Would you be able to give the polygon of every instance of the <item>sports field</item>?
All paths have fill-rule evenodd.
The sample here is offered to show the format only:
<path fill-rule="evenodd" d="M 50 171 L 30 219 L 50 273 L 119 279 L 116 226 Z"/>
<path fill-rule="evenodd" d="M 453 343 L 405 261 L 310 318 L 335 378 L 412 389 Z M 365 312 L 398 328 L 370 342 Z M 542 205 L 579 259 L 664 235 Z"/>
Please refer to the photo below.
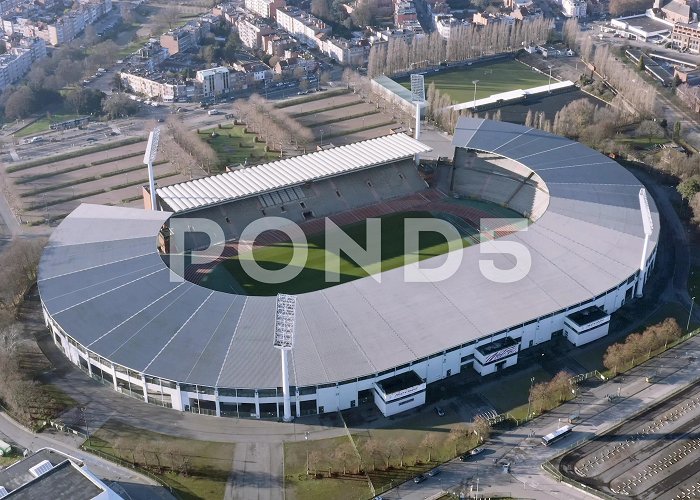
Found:
<path fill-rule="evenodd" d="M 478 80 L 476 96 L 477 99 L 485 98 L 497 93 L 540 86 L 548 83 L 548 77 L 537 72 L 515 60 L 507 60 L 493 63 L 475 64 L 466 68 L 429 73 L 425 75 L 426 92 L 430 83 L 434 83 L 438 90 L 449 95 L 455 103 L 460 103 L 470 101 L 474 98 L 474 80 Z M 410 88 L 410 80 L 406 79 L 396 80 L 406 88 Z"/>
<path fill-rule="evenodd" d="M 228 259 L 213 269 L 211 273 L 202 280 L 202 285 L 220 291 L 269 296 L 279 293 L 299 294 L 334 286 L 337 282 L 326 282 L 325 267 L 327 255 L 325 247 L 325 233 L 307 237 L 308 256 L 304 267 L 296 277 L 284 283 L 278 284 L 261 283 L 250 277 L 243 269 L 238 256 Z M 404 220 L 408 218 L 432 219 L 439 218 L 428 212 L 404 212 L 387 215 L 381 218 L 381 262 L 372 264 L 380 264 L 382 272 L 404 266 Z M 285 267 L 291 260 L 293 249 L 289 243 L 280 243 L 255 249 L 252 254 L 258 264 L 265 269 L 276 270 Z M 430 232 L 421 232 L 419 242 L 419 261 L 448 252 L 448 242 L 441 234 Z M 341 251 L 339 270 L 339 284 L 368 276 L 367 272 Z M 362 247 L 366 249 L 366 221 L 342 227 L 343 231 Z M 461 243 L 462 247 L 469 246 L 469 242 L 462 238 Z M 460 232 L 466 232 L 463 227 Z"/>

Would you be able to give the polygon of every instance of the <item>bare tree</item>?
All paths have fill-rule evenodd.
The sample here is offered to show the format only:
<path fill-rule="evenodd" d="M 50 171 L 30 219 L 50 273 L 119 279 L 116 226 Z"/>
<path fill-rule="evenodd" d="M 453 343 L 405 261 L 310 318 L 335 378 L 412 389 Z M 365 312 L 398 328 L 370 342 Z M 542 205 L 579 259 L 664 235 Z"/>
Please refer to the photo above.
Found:
<path fill-rule="evenodd" d="M 432 453 L 434 449 L 437 445 L 437 439 L 433 433 L 427 433 L 421 442 L 420 447 L 427 450 L 428 454 L 427 462 L 430 463 L 432 460 Z"/>

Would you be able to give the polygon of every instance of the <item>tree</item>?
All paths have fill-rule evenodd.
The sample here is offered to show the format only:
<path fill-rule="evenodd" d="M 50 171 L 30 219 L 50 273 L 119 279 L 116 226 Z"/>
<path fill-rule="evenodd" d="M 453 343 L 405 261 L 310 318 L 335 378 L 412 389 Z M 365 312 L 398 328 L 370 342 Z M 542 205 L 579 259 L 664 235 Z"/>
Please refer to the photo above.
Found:
<path fill-rule="evenodd" d="M 689 203 L 691 209 L 693 214 L 693 220 L 700 226 L 700 193 L 696 193 Z"/>
<path fill-rule="evenodd" d="M 530 399 L 533 413 L 537 414 L 544 410 L 546 404 L 549 397 L 548 390 L 548 383 L 538 383 L 533 385 L 530 391 Z"/>
<path fill-rule="evenodd" d="M 10 95 L 5 104 L 5 116 L 9 119 L 15 119 L 27 117 L 34 112 L 36 104 L 36 94 L 29 86 L 21 86 Z"/>
<path fill-rule="evenodd" d="M 680 139 L 681 131 L 681 122 L 679 121 L 674 124 L 673 133 L 673 138 L 674 140 L 678 140 Z"/>
<path fill-rule="evenodd" d="M 646 136 L 650 144 L 653 137 L 663 136 L 663 129 L 659 126 L 657 122 L 650 120 L 645 120 L 640 123 L 637 129 L 637 134 L 641 136 Z"/>
<path fill-rule="evenodd" d="M 421 442 L 420 447 L 427 450 L 428 454 L 427 462 L 430 463 L 432 460 L 432 450 L 436 447 L 437 443 L 437 439 L 433 433 L 427 433 Z"/>
<path fill-rule="evenodd" d="M 381 455 L 382 449 L 381 451 L 382 445 L 378 439 L 370 437 L 365 443 L 363 448 L 365 453 L 372 461 L 372 465 L 373 471 L 376 470 L 376 458 Z"/>
<path fill-rule="evenodd" d="M 570 381 L 572 375 L 564 371 L 559 371 L 549 383 L 550 389 L 550 393 L 554 395 L 557 398 L 558 402 L 562 402 L 566 400 L 570 397 L 573 387 Z"/>
<path fill-rule="evenodd" d="M 637 65 L 637 69 L 640 73 L 641 72 L 645 71 L 645 64 L 643 55 L 641 56 L 640 57 Z"/>
<path fill-rule="evenodd" d="M 458 424 L 451 427 L 447 438 L 448 442 L 452 443 L 454 447 L 454 455 L 458 455 L 460 441 L 468 435 L 468 428 L 463 424 Z"/>
<path fill-rule="evenodd" d="M 180 13 L 178 8 L 176 4 L 167 4 L 167 6 L 161 10 L 159 14 L 159 18 L 164 24 L 168 26 L 168 29 L 173 29 L 174 25 L 179 21 L 180 17 Z"/>
<path fill-rule="evenodd" d="M 487 439 L 489 438 L 492 428 L 492 427 L 489 421 L 481 416 L 476 416 L 471 425 L 472 430 L 475 434 L 479 443 L 483 443 Z"/>
<path fill-rule="evenodd" d="M 399 454 L 400 460 L 400 467 L 403 468 L 404 466 L 404 457 L 407 450 L 409 446 L 408 440 L 404 437 L 400 437 L 395 443 L 396 448 Z"/>
<path fill-rule="evenodd" d="M 355 457 L 354 449 L 350 443 L 345 443 L 337 447 L 333 452 L 333 458 L 334 462 L 341 464 L 343 475 L 347 474 L 347 466 Z"/>
<path fill-rule="evenodd" d="M 66 95 L 65 102 L 74 109 L 76 114 L 98 114 L 102 109 L 102 100 L 106 97 L 104 93 L 96 89 L 84 88 L 75 88 Z"/>
<path fill-rule="evenodd" d="M 103 101 L 102 110 L 111 119 L 122 117 L 130 116 L 138 112 L 138 105 L 135 101 L 131 99 L 125 94 L 112 94 Z"/>
<path fill-rule="evenodd" d="M 700 176 L 695 176 L 678 184 L 677 189 L 681 196 L 684 201 L 690 202 L 696 194 L 700 192 Z"/>

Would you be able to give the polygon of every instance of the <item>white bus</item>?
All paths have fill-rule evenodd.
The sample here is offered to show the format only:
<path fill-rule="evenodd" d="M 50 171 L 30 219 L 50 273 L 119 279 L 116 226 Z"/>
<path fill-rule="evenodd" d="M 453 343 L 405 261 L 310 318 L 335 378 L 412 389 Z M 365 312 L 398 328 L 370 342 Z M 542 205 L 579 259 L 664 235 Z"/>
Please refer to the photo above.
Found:
<path fill-rule="evenodd" d="M 542 445 L 548 446 L 553 443 L 561 439 L 570 433 L 573 429 L 574 425 L 566 425 L 542 437 Z"/>

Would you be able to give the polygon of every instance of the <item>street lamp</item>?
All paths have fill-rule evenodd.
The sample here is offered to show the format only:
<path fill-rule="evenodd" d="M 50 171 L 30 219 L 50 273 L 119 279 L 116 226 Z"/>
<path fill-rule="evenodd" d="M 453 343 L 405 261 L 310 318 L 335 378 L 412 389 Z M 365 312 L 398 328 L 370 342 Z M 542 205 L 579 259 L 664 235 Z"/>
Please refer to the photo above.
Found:
<path fill-rule="evenodd" d="M 689 314 L 687 323 L 686 328 L 686 332 L 689 332 L 689 328 L 692 315 L 693 308 L 696 297 L 694 296 L 695 297 L 691 297 L 691 302 Z"/>
<path fill-rule="evenodd" d="M 476 108 L 476 95 L 477 85 L 479 82 L 479 80 L 473 80 L 472 82 L 474 85 L 474 91 L 473 98 L 472 109 L 475 110 Z"/>
<path fill-rule="evenodd" d="M 323 144 L 323 138 L 324 130 L 322 129 L 320 129 L 320 144 L 321 148 Z"/>
<path fill-rule="evenodd" d="M 88 420 L 86 412 L 86 407 L 81 407 L 80 409 L 82 417 L 84 421 L 85 425 L 86 434 L 88 446 L 91 446 L 89 429 Z"/>
<path fill-rule="evenodd" d="M 551 93 L 551 86 L 552 70 L 553 66 L 552 65 L 548 65 L 549 73 L 548 92 L 549 93 Z"/>
<path fill-rule="evenodd" d="M 305 434 L 306 452 L 306 473 L 308 477 L 309 471 L 309 452 L 308 447 L 309 431 L 306 431 Z"/>
<path fill-rule="evenodd" d="M 534 375 L 532 378 L 531 376 L 531 382 L 530 391 L 528 397 L 528 404 L 527 419 L 531 418 L 530 417 L 531 404 L 532 394 L 532 390 L 534 383 L 535 379 Z"/>

